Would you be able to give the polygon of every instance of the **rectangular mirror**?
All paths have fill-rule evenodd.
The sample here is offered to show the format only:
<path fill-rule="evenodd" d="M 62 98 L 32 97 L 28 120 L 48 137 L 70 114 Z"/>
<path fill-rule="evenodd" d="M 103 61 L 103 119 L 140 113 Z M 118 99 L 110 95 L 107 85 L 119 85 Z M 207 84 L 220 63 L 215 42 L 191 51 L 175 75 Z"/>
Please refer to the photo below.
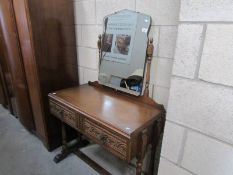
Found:
<path fill-rule="evenodd" d="M 100 52 L 99 74 L 98 79 L 100 84 L 119 90 L 135 95 L 141 95 L 143 84 L 144 75 L 146 62 L 146 51 L 147 47 L 148 35 L 150 29 L 151 23 L 151 17 L 147 15 L 140 13 L 128 10 L 123 10 L 107 16 L 104 19 L 104 29 L 102 37 L 101 47 Z"/>

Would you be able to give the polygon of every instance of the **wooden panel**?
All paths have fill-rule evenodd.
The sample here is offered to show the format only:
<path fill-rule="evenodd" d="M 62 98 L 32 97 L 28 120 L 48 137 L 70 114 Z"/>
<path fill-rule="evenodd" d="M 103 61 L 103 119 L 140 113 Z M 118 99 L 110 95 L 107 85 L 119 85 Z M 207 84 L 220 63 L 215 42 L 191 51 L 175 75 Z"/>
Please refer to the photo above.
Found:
<path fill-rule="evenodd" d="M 16 24 L 15 25 L 14 10 L 12 4 L 12 2 L 8 0 L 1 0 L 0 3 L 0 17 L 1 29 L 3 36 L 3 44 L 5 49 L 3 55 L 4 53 L 4 57 L 7 61 L 7 64 L 9 67 L 10 72 L 9 81 L 12 81 L 13 88 L 12 92 L 16 98 L 17 112 L 21 122 L 22 122 L 24 126 L 31 130 L 34 130 L 34 126 L 33 117 L 31 109 L 30 99 L 29 98 L 28 89 L 25 76 L 24 67 L 22 61 L 22 57 L 20 48 L 19 41 Z"/>

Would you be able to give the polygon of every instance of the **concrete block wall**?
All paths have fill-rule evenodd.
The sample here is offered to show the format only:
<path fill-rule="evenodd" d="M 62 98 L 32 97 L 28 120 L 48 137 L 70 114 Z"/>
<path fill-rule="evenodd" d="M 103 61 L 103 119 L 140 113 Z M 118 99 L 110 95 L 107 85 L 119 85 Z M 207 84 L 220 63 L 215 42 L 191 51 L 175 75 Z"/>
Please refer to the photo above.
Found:
<path fill-rule="evenodd" d="M 73 0 L 75 9 L 75 17 L 76 35 L 78 58 L 78 65 L 80 84 L 86 83 L 90 80 L 91 81 L 97 80 L 98 76 L 98 54 L 96 42 L 98 38 L 98 34 L 102 34 L 102 28 L 103 18 L 107 15 L 119 10 L 125 9 L 129 9 L 141 12 L 150 15 L 152 18 L 152 25 L 150 33 L 150 36 L 154 38 L 154 43 L 155 47 L 151 73 L 150 96 L 154 98 L 158 102 L 167 106 L 167 104 L 170 86 L 170 80 L 172 69 L 175 46 L 177 31 L 177 25 L 179 10 L 179 0 Z"/>
<path fill-rule="evenodd" d="M 167 116 L 167 120 L 162 148 L 162 155 L 159 170 L 159 175 L 231 175 L 233 174 L 233 75 L 233 1 L 229 0 L 181 0 L 178 31 L 171 82 L 170 94 L 168 102 Z"/>

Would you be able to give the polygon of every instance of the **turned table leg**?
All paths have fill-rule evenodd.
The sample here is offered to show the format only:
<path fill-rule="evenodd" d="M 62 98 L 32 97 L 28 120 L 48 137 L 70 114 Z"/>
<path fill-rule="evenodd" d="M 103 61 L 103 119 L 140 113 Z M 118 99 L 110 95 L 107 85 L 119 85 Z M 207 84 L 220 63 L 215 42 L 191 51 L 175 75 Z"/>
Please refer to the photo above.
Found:
<path fill-rule="evenodd" d="M 82 134 L 79 132 L 77 132 L 77 138 L 73 140 L 68 143 L 67 140 L 66 126 L 65 123 L 62 122 L 62 148 L 61 153 L 57 154 L 54 159 L 54 162 L 57 163 L 58 163 L 67 157 L 69 154 L 74 152 L 78 150 L 77 149 L 87 146 L 89 143 L 89 141 L 82 139 Z"/>
<path fill-rule="evenodd" d="M 65 125 L 62 121 L 62 149 L 61 153 L 55 156 L 54 161 L 56 163 L 57 163 L 64 159 L 69 153 L 67 144 L 66 135 L 66 130 Z"/>
<path fill-rule="evenodd" d="M 141 175 L 142 171 L 143 161 L 145 156 L 146 150 L 148 139 L 148 135 L 147 130 L 144 130 L 141 135 L 140 141 L 138 147 L 139 152 L 137 156 L 136 172 L 136 175 Z"/>
<path fill-rule="evenodd" d="M 161 135 L 163 132 L 165 121 L 165 116 L 161 116 L 161 118 L 157 121 L 156 122 L 153 127 L 153 134 L 151 150 L 151 156 L 150 161 L 149 170 L 148 174 L 151 175 L 153 175 L 155 172 L 155 159 L 156 151 L 159 145 Z"/>
<path fill-rule="evenodd" d="M 149 169 L 149 175 L 152 175 L 154 172 L 155 156 L 156 150 L 156 146 L 158 141 L 157 140 L 159 139 L 158 134 L 158 130 L 157 126 L 158 122 L 156 122 L 155 126 L 154 124 L 153 132 L 155 135 L 155 136 L 152 141 L 151 150 L 151 155 Z"/>

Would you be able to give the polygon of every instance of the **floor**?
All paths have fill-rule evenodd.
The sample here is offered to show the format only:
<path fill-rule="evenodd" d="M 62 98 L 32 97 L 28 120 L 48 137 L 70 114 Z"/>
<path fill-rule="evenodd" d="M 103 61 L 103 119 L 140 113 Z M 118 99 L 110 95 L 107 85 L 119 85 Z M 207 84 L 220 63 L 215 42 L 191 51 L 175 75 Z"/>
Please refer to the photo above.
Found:
<path fill-rule="evenodd" d="M 0 105 L 0 175 L 98 175 L 98 173 L 75 155 L 72 154 L 60 163 L 56 164 L 53 161 L 54 156 L 60 151 L 60 148 L 52 152 L 48 152 L 39 139 L 25 129 L 16 118 L 9 114 L 10 113 Z M 88 155 L 106 169 L 110 172 L 115 175 L 126 175 L 135 174 L 135 169 L 114 156 L 110 154 L 97 145 L 93 145 L 85 149 L 81 150 Z"/>

